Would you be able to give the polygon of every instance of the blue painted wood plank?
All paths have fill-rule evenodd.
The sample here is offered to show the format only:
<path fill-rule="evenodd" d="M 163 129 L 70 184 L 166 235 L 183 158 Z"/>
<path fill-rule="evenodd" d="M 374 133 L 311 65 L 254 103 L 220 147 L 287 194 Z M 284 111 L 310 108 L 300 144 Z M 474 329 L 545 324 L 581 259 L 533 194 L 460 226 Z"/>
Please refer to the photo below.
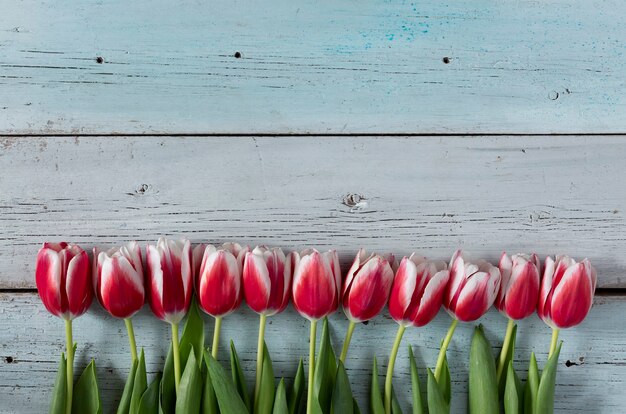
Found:
<path fill-rule="evenodd" d="M 468 0 L 451 3 L 436 1 L 323 1 L 308 3 L 285 0 L 259 1 L 170 2 L 163 0 L 61 2 L 26 0 L 4 4 L 0 16 L 0 134 L 54 133 L 394 133 L 502 132 L 507 133 L 626 132 L 626 70 L 626 8 L 620 0 L 590 0 L 518 1 Z"/>

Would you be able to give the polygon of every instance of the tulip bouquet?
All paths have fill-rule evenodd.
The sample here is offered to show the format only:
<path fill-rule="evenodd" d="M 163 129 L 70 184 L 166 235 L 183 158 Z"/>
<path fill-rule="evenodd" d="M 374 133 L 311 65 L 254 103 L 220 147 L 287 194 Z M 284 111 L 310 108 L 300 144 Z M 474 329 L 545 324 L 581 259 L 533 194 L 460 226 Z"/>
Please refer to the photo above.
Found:
<path fill-rule="evenodd" d="M 94 248 L 92 267 L 87 253 L 73 243 L 45 243 L 37 255 L 36 282 L 42 302 L 52 314 L 65 320 L 67 349 L 62 354 L 50 409 L 51 413 L 102 413 L 94 359 L 90 362 L 75 383 L 73 370 L 76 345 L 73 341 L 72 321 L 89 309 L 93 296 L 112 317 L 123 320 L 128 334 L 131 365 L 116 413 L 158 413 L 287 414 L 360 413 L 346 368 L 350 344 L 357 326 L 375 318 L 386 307 L 398 327 L 389 358 L 382 393 L 378 380 L 378 363 L 374 356 L 369 409 L 374 414 L 401 414 L 393 384 L 394 366 L 406 328 L 428 326 L 442 307 L 453 317 L 433 369 L 428 368 L 425 396 L 411 346 L 409 352 L 413 413 L 449 413 L 452 394 L 450 368 L 446 354 L 459 321 L 469 323 L 479 320 L 493 305 L 509 320 L 500 353 L 496 358 L 480 324 L 475 328 L 470 349 L 469 392 L 468 406 L 470 413 L 551 413 L 553 408 L 557 362 L 562 343 L 558 342 L 559 330 L 581 324 L 592 305 L 597 275 L 587 258 L 580 263 L 566 256 L 547 257 L 543 269 L 536 254 L 502 255 L 497 267 L 484 260 L 472 260 L 459 249 L 448 262 L 428 260 L 414 253 L 397 263 L 394 256 L 359 251 L 344 278 L 335 250 L 322 252 L 312 249 L 285 254 L 281 249 L 258 246 L 253 249 L 230 242 L 219 246 L 199 244 L 193 250 L 189 241 L 160 238 L 156 244 L 146 246 L 144 260 L 139 243 L 133 242 L 104 251 Z M 300 358 L 293 383 L 288 387 L 283 378 L 276 384 L 265 334 L 267 319 L 285 310 L 291 300 L 296 311 L 310 321 L 308 375 Z M 259 317 L 254 390 L 250 393 L 234 343 L 230 343 L 230 373 L 217 361 L 222 321 L 244 301 Z M 155 316 L 171 325 L 170 348 L 162 371 L 148 383 L 144 349 L 138 353 L 132 319 L 147 301 Z M 553 330 L 547 363 L 540 376 L 535 353 L 530 355 L 530 364 L 525 385 L 513 367 L 518 321 L 535 313 Z M 337 311 L 341 304 L 349 323 L 338 359 L 331 344 L 327 317 Z M 214 319 L 213 336 L 209 348 L 205 343 L 204 312 Z M 317 334 L 319 321 L 323 326 L 318 348 Z"/>

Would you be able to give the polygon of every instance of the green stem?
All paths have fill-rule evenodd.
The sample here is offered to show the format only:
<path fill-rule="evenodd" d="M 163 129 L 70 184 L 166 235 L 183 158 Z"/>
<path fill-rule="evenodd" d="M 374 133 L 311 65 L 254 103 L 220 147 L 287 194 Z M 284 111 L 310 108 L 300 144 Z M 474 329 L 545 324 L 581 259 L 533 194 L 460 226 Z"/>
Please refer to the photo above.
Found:
<path fill-rule="evenodd" d="M 343 364 L 344 363 L 347 356 L 348 349 L 350 344 L 354 329 L 355 329 L 356 323 L 352 321 L 350 321 L 346 334 L 340 356 L 340 360 Z"/>
<path fill-rule="evenodd" d="M 172 334 L 172 338 L 173 354 L 174 364 L 175 384 L 176 392 L 178 392 L 179 385 L 181 376 L 180 357 L 179 345 L 178 324 L 171 324 Z"/>
<path fill-rule="evenodd" d="M 458 323 L 458 319 L 453 319 L 447 334 L 441 347 L 437 362 L 434 376 L 438 382 L 443 368 L 443 363 L 445 358 L 446 352 L 453 335 L 456 327 Z"/>
<path fill-rule="evenodd" d="M 386 377 L 385 384 L 384 394 L 385 400 L 384 405 L 386 414 L 391 414 L 392 388 L 392 380 L 395 362 L 403 334 L 406 328 L 402 325 L 399 325 L 397 333 L 394 341 L 389 360 Z"/>
<path fill-rule="evenodd" d="M 499 359 L 497 370 L 497 380 L 499 384 L 504 368 L 504 364 L 505 362 L 512 337 L 512 335 L 515 324 L 513 320 L 509 318 L 506 332 Z"/>
<path fill-rule="evenodd" d="M 265 314 L 261 314 L 259 320 L 259 329 L 257 349 L 257 355 L 256 378 L 254 396 L 254 406 L 256 409 L 258 402 L 260 390 L 262 370 L 263 366 L 264 346 L 264 337 L 265 333 L 266 321 L 267 316 Z"/>
<path fill-rule="evenodd" d="M 73 370 L 74 352 L 74 348 L 72 330 L 72 320 L 65 320 L 66 342 L 67 351 L 66 370 L 67 381 L 66 406 L 66 414 L 71 414 L 72 410 L 73 394 Z"/>
<path fill-rule="evenodd" d="M 308 379 L 307 404 L 306 414 L 311 414 L 312 410 L 313 398 L 314 374 L 315 356 L 316 328 L 317 330 L 317 320 L 312 320 L 310 328 L 310 339 Z"/>
<path fill-rule="evenodd" d="M 222 317 L 215 317 L 215 322 L 213 340 L 211 352 L 214 359 L 217 359 L 218 347 L 221 329 Z"/>
<path fill-rule="evenodd" d="M 134 331 L 132 321 L 130 318 L 126 318 L 128 319 L 124 319 L 128 335 L 132 360 L 132 362 L 136 361 L 138 357 L 137 356 L 137 352 Z"/>
<path fill-rule="evenodd" d="M 548 358 L 550 358 L 555 351 L 557 346 L 558 339 L 559 333 L 559 329 L 557 328 L 553 328 L 552 334 L 552 338 Z"/>

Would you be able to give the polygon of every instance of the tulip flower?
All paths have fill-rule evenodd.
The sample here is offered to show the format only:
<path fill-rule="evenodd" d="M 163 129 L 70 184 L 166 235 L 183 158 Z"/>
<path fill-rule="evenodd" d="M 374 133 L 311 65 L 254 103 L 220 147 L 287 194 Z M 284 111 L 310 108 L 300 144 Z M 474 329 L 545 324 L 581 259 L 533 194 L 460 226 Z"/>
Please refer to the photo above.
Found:
<path fill-rule="evenodd" d="M 249 248 L 244 248 L 236 243 L 225 243 L 220 246 L 207 245 L 204 251 L 201 264 L 195 282 L 196 290 L 199 304 L 202 310 L 215 318 L 215 324 L 212 351 L 213 358 L 217 358 L 217 354 L 222 318 L 238 308 L 243 298 L 242 279 L 242 273 L 243 259 Z"/>
<path fill-rule="evenodd" d="M 536 254 L 527 255 L 521 254 L 510 256 L 503 252 L 498 266 L 501 274 L 501 282 L 499 291 L 495 301 L 496 308 L 508 318 L 507 328 L 497 367 L 497 379 L 499 383 L 503 373 L 508 351 L 515 327 L 514 321 L 524 319 L 536 311 L 540 282 L 540 263 Z"/>
<path fill-rule="evenodd" d="M 392 389 L 392 380 L 395 361 L 404 331 L 409 326 L 421 327 L 429 323 L 437 314 L 441 306 L 445 290 L 450 276 L 445 262 L 429 261 L 414 253 L 409 257 L 404 257 L 396 273 L 389 300 L 389 311 L 392 317 L 399 325 L 397 333 L 390 356 L 385 384 L 385 398 L 384 407 L 387 414 L 391 413 Z"/>
<path fill-rule="evenodd" d="M 550 355 L 554 354 L 557 344 L 559 329 L 569 328 L 579 324 L 585 319 L 592 306 L 597 280 L 596 271 L 588 259 L 578 262 L 567 256 L 557 256 L 556 261 L 550 257 L 546 258 L 544 271 L 539 295 L 538 312 L 540 318 L 553 329 L 553 336 L 550 349 Z"/>
<path fill-rule="evenodd" d="M 269 249 L 264 246 L 258 246 L 250 252 L 246 252 L 243 265 L 243 278 L 244 296 L 249 307 L 260 315 L 257 354 L 256 381 L 254 397 L 254 407 L 257 407 L 261 385 L 261 378 L 263 362 L 265 325 L 267 316 L 271 316 L 283 311 L 288 304 L 291 294 L 291 281 L 293 270 L 293 260 L 285 255 L 280 248 Z"/>
<path fill-rule="evenodd" d="M 189 309 L 191 300 L 192 286 L 191 248 L 189 240 L 169 240 L 165 238 L 160 238 L 156 245 L 147 245 L 146 251 L 148 271 L 147 273 L 148 301 L 153 312 L 157 318 L 170 323 L 172 331 L 172 347 L 173 353 L 176 389 L 178 390 L 181 375 L 178 326 Z"/>
<path fill-rule="evenodd" d="M 491 264 L 483 260 L 471 261 L 463 254 L 462 250 L 457 250 L 453 255 L 450 262 L 450 279 L 443 298 L 443 305 L 447 312 L 452 316 L 453 320 L 440 350 L 435 371 L 435 380 L 439 380 L 445 357 L 445 353 L 454 333 L 458 321 L 467 322 L 475 321 L 487 312 L 494 302 L 500 287 L 501 277 L 499 269 Z"/>
<path fill-rule="evenodd" d="M 66 413 L 71 414 L 73 387 L 73 367 L 74 351 L 72 329 L 72 320 L 84 314 L 90 306 L 93 296 L 93 289 L 90 274 L 89 258 L 86 252 L 76 245 L 63 242 L 59 243 L 45 243 L 38 253 L 36 267 L 36 283 L 39 295 L 44 305 L 49 312 L 65 320 L 67 361 L 66 366 L 67 389 L 66 394 Z"/>
<path fill-rule="evenodd" d="M 137 360 L 137 354 L 133 327 L 131 317 L 142 308 L 145 300 L 144 277 L 140 245 L 136 242 L 131 242 L 124 246 L 112 248 L 107 251 L 100 251 L 96 248 L 93 249 L 93 283 L 97 299 L 104 308 L 114 317 L 124 319 L 129 338 L 132 360 Z"/>
<path fill-rule="evenodd" d="M 292 294 L 293 305 L 297 311 L 311 322 L 310 339 L 309 372 L 307 402 L 307 414 L 312 413 L 315 346 L 317 321 L 321 318 L 330 314 L 337 310 L 341 288 L 341 273 L 337 254 L 334 250 L 323 253 L 313 249 L 307 249 L 299 254 L 294 253 L 292 257 L 294 261 L 294 272 Z"/>
<path fill-rule="evenodd" d="M 364 249 L 360 249 L 355 258 L 353 263 L 346 276 L 342 293 L 344 314 L 349 318 L 349 324 L 340 357 L 341 362 L 345 362 L 354 329 L 357 323 L 368 321 L 378 315 L 387 302 L 394 277 L 394 271 L 397 266 L 394 255 L 390 254 L 383 256 L 373 253 L 368 256 Z"/>

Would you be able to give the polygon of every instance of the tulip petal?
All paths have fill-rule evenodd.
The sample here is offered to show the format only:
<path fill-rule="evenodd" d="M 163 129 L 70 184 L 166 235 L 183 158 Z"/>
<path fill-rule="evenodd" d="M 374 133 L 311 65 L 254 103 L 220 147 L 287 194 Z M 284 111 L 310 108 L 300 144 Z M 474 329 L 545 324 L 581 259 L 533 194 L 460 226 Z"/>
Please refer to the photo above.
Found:
<path fill-rule="evenodd" d="M 478 319 L 486 312 L 491 304 L 489 302 L 489 275 L 484 272 L 477 272 L 470 277 L 460 293 L 455 307 L 454 312 L 458 320 L 465 322 L 470 322 Z"/>
<path fill-rule="evenodd" d="M 399 266 L 394 279 L 389 300 L 388 306 L 390 314 L 395 321 L 399 323 L 403 322 L 406 309 L 409 307 L 416 287 L 417 279 L 417 267 L 413 261 L 406 257 L 404 257 Z"/>
<path fill-rule="evenodd" d="M 44 247 L 38 252 L 36 267 L 36 283 L 39 295 L 44 305 L 49 312 L 56 316 L 61 317 L 64 312 L 62 308 L 62 297 L 60 288 L 61 284 L 61 273 L 62 275 L 61 262 L 59 256 L 55 250 Z"/>
<path fill-rule="evenodd" d="M 285 259 L 284 255 L 280 249 L 272 249 L 271 254 L 266 263 L 266 264 L 271 286 L 268 300 L 266 305 L 267 309 L 275 311 L 280 309 L 283 307 L 284 299 L 284 286 L 286 282 L 285 277 Z"/>
<path fill-rule="evenodd" d="M 583 263 L 579 263 L 566 269 L 560 282 L 553 292 L 551 303 L 551 319 L 554 325 L 559 328 L 568 328 L 580 324 L 584 319 L 591 308 L 593 300 L 592 282 L 591 277 Z"/>
<path fill-rule="evenodd" d="M 207 258 L 204 266 L 201 271 L 199 298 L 201 306 L 205 312 L 215 317 L 224 316 L 236 309 L 241 302 L 242 298 L 240 269 L 236 259 L 231 252 L 223 250 L 218 250 Z"/>
<path fill-rule="evenodd" d="M 105 261 L 102 265 L 102 277 L 101 281 L 102 301 L 103 305 L 108 312 L 115 317 L 122 318 L 129 318 L 143 307 L 145 293 L 142 278 L 126 257 L 116 256 Z"/>
<path fill-rule="evenodd" d="M 80 249 L 80 252 L 71 258 L 67 267 L 65 286 L 68 300 L 69 310 L 72 319 L 85 313 L 91 304 L 93 296 L 93 291 L 88 254 Z"/>
<path fill-rule="evenodd" d="M 441 307 L 443 297 L 449 278 L 449 270 L 441 270 L 434 275 L 428 282 L 425 288 L 422 296 L 419 301 L 419 305 L 412 314 L 407 316 L 411 321 L 412 325 L 419 327 L 426 325 L 436 316 Z"/>
<path fill-rule="evenodd" d="M 550 303 L 548 299 L 552 289 L 553 279 L 556 265 L 552 257 L 548 256 L 545 260 L 544 270 L 541 282 L 538 305 L 538 314 L 540 318 L 549 324 L 550 316 Z"/>
<path fill-rule="evenodd" d="M 264 312 L 267 308 L 272 287 L 269 274 L 268 268 L 261 254 L 247 253 L 244 263 L 243 272 L 243 277 L 244 291 L 246 302 L 251 309 L 258 313 Z"/>
<path fill-rule="evenodd" d="M 498 293 L 495 303 L 497 308 L 502 311 L 503 310 L 505 298 L 509 287 L 509 282 L 511 275 L 513 263 L 510 257 L 504 251 L 501 256 L 500 261 L 498 266 L 500 270 L 501 274 L 501 287 Z"/>
<path fill-rule="evenodd" d="M 464 257 L 461 250 L 457 250 L 453 255 L 450 264 L 450 277 L 447 289 L 444 295 L 444 302 L 448 308 L 450 307 L 460 289 L 465 282 L 466 277 Z"/>
<path fill-rule="evenodd" d="M 370 320 L 379 313 L 387 302 L 394 275 L 388 263 L 381 258 L 375 258 L 366 262 L 358 272 L 350 288 L 347 300 L 349 313 L 353 321 L 358 322 Z"/>
<path fill-rule="evenodd" d="M 508 317 L 515 320 L 519 320 L 531 315 L 536 310 L 539 293 L 539 283 L 540 283 L 538 271 L 534 263 L 530 262 L 524 264 L 515 266 L 512 270 L 507 290 L 502 309 Z"/>
<path fill-rule="evenodd" d="M 157 246 L 147 245 L 146 249 L 147 263 L 148 267 L 147 278 L 148 281 L 147 286 L 150 290 L 150 294 L 148 296 L 148 300 L 151 308 L 156 317 L 165 321 L 166 314 L 163 305 L 163 290 L 164 286 L 163 279 L 163 270 L 161 267 L 161 263 L 160 254 Z"/>
<path fill-rule="evenodd" d="M 334 274 L 330 263 L 318 251 L 313 251 L 313 253 L 303 256 L 300 260 L 294 274 L 293 297 L 293 304 L 297 311 L 302 315 L 310 319 L 315 320 L 327 315 L 335 309 L 337 301 L 337 287 Z"/>

